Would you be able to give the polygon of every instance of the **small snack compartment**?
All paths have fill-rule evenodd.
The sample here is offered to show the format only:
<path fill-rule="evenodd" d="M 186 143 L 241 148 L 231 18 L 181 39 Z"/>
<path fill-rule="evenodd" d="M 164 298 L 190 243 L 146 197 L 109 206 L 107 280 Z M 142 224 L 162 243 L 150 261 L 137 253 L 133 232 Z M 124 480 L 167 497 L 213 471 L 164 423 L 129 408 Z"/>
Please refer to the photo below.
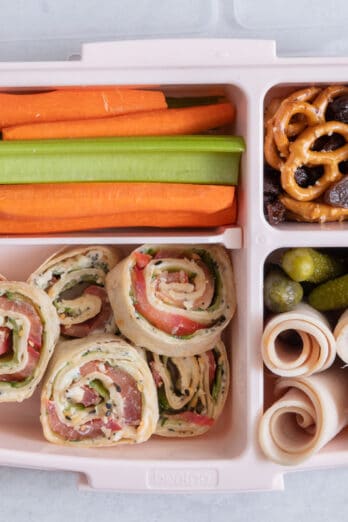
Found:
<path fill-rule="evenodd" d="M 292 223 L 317 223 L 322 224 L 333 223 L 332 227 L 347 219 L 346 183 L 348 150 L 347 143 L 347 87 L 340 82 L 327 84 L 311 83 L 305 84 L 285 84 L 272 87 L 267 93 L 264 100 L 264 211 L 266 219 L 271 225 L 278 225 L 284 222 Z"/>
<path fill-rule="evenodd" d="M 348 375 L 346 369 L 346 324 L 347 292 L 345 288 L 348 273 L 347 248 L 315 248 L 306 246 L 280 249 L 273 252 L 266 258 L 264 270 L 264 326 L 261 343 L 261 348 L 264 365 L 264 413 L 258 427 L 259 442 L 267 458 L 284 466 L 311 466 L 314 462 L 327 459 L 333 447 L 337 452 L 346 452 Z"/>

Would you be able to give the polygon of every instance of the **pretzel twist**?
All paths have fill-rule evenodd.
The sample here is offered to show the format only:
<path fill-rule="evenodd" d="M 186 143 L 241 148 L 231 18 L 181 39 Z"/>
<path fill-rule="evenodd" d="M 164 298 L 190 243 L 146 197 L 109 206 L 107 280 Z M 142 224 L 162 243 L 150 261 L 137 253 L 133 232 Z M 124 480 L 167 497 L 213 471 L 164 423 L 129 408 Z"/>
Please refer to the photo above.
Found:
<path fill-rule="evenodd" d="M 339 163 L 348 159 L 348 125 L 341 122 L 333 121 L 329 121 L 306 129 L 290 146 L 290 154 L 286 162 L 281 168 L 281 183 L 283 190 L 295 199 L 301 201 L 310 201 L 320 196 L 333 183 L 342 179 L 342 174 L 339 169 Z M 297 168 L 305 165 L 314 166 L 324 166 L 324 173 L 314 184 L 305 188 L 298 185 L 295 178 Z M 327 135 L 331 135 L 334 133 L 340 134 L 344 137 L 346 144 L 333 151 L 325 152 L 319 152 L 311 150 L 316 140 L 322 136 Z"/>
<path fill-rule="evenodd" d="M 277 170 L 280 170 L 289 152 L 289 137 L 294 137 L 304 130 L 308 123 L 312 125 L 320 121 L 317 116 L 318 109 L 311 106 L 309 102 L 313 100 L 320 91 L 320 89 L 315 87 L 311 87 L 294 92 L 282 101 L 276 110 L 276 104 L 271 105 L 271 109 L 265 112 L 265 122 L 266 128 L 264 149 L 266 162 Z M 296 116 L 298 121 L 293 121 Z"/>
<path fill-rule="evenodd" d="M 279 197 L 280 201 L 288 211 L 287 217 L 293 220 L 303 222 L 319 223 L 343 221 L 348 219 L 348 209 L 346 208 L 334 207 L 317 201 L 309 202 L 297 201 L 285 195 Z"/>
<path fill-rule="evenodd" d="M 314 100 L 313 104 L 318 110 L 318 112 L 323 119 L 325 119 L 325 115 L 328 105 L 336 98 L 343 95 L 348 94 L 348 87 L 341 85 L 334 85 L 322 90 Z"/>

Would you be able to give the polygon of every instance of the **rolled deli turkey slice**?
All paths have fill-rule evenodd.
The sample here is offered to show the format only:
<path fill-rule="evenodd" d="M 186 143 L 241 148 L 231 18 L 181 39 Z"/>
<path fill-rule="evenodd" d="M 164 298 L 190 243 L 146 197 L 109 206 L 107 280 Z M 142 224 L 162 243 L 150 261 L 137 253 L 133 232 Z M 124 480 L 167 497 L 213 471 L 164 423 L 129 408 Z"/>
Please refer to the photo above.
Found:
<path fill-rule="evenodd" d="M 324 372 L 309 377 L 287 378 L 281 378 L 276 382 L 275 393 L 279 398 L 263 415 L 259 428 L 259 441 L 263 451 L 268 458 L 277 463 L 284 465 L 297 465 L 319 451 L 322 447 L 337 435 L 348 423 L 348 371 L 335 367 Z"/>
<path fill-rule="evenodd" d="M 223 410 L 229 387 L 229 368 L 226 351 L 222 341 L 218 341 L 212 349 L 202 354 L 188 357 L 169 357 L 148 352 L 147 357 L 157 388 L 160 415 L 155 434 L 168 437 L 189 437 L 203 434 L 212 426 Z"/>
<path fill-rule="evenodd" d="M 91 245 L 79 247 L 71 247 L 62 250 L 48 259 L 29 277 L 28 282 L 32 285 L 42 289 L 48 294 L 57 311 L 60 321 L 62 334 L 68 337 L 80 338 L 95 333 L 115 333 L 115 325 L 112 310 L 104 287 L 106 274 L 117 264 L 119 256 L 115 248 L 101 245 Z"/>
<path fill-rule="evenodd" d="M 222 330 L 226 327 L 234 313 L 236 305 L 232 265 L 226 251 L 221 246 L 157 245 L 144 245 L 133 252 L 108 273 L 106 280 L 106 287 L 117 325 L 121 332 L 136 345 L 144 347 L 156 353 L 174 357 L 183 357 L 205 352 L 210 349 L 219 338 Z"/>
<path fill-rule="evenodd" d="M 337 352 L 338 356 L 346 363 L 348 363 L 348 309 L 340 317 L 336 326 L 334 330 L 334 336 L 336 340 L 336 344 Z"/>
<path fill-rule="evenodd" d="M 327 320 L 321 313 L 305 303 L 301 303 L 292 311 L 275 315 L 266 325 L 262 337 L 262 352 L 264 364 L 275 374 L 283 377 L 308 376 L 327 369 L 333 364 L 336 354 L 336 342 Z"/>
<path fill-rule="evenodd" d="M 41 421 L 46 439 L 56 444 L 86 447 L 112 446 L 122 443 L 140 443 L 146 441 L 155 431 L 158 419 L 157 393 L 153 379 L 142 350 L 133 347 L 118 336 L 105 335 L 92 335 L 82 339 L 66 341 L 57 346 L 57 350 L 48 370 L 41 397 Z"/>
<path fill-rule="evenodd" d="M 51 357 L 59 336 L 59 320 L 55 309 L 47 295 L 41 290 L 33 287 L 26 283 L 20 282 L 0 281 L 0 402 L 22 401 L 31 396 L 42 378 Z"/>

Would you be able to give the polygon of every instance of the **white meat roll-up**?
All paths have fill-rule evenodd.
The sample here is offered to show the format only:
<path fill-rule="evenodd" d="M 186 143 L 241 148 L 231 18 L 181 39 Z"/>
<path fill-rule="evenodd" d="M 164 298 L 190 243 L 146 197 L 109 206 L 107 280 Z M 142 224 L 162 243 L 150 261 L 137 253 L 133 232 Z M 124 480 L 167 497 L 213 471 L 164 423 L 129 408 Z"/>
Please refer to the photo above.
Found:
<path fill-rule="evenodd" d="M 133 347 L 121 338 L 111 335 L 104 334 L 89 336 L 83 339 L 69 340 L 59 344 L 48 370 L 41 394 L 41 419 L 44 435 L 48 441 L 58 444 L 82 447 L 90 447 L 111 446 L 124 443 L 140 443 L 146 441 L 155 431 L 158 419 L 158 409 L 156 388 L 143 351 Z"/>
<path fill-rule="evenodd" d="M 340 317 L 338 321 L 334 330 L 334 336 L 336 340 L 337 353 L 340 358 L 346 363 L 348 363 L 348 310 L 345 310 Z"/>
<path fill-rule="evenodd" d="M 121 332 L 136 345 L 142 346 L 156 353 L 174 357 L 181 357 L 193 355 L 207 351 L 217 342 L 221 333 L 233 316 L 236 304 L 232 265 L 225 249 L 221 246 L 157 245 L 144 245 L 134 251 L 109 272 L 106 279 L 106 287 L 115 316 L 116 323 Z"/>
<path fill-rule="evenodd" d="M 157 387 L 159 410 L 159 419 L 156 434 L 168 437 L 189 437 L 203 434 L 210 429 L 222 412 L 229 389 L 229 366 L 223 341 L 218 341 L 212 349 L 204 353 L 188 357 L 169 357 L 147 352 L 148 361 Z"/>
<path fill-rule="evenodd" d="M 61 327 L 61 334 L 70 337 L 80 338 L 95 333 L 115 333 L 115 325 L 112 310 L 104 287 L 106 274 L 114 267 L 119 260 L 119 256 L 115 248 L 101 245 L 86 246 L 66 248 L 49 258 L 29 277 L 28 282 L 46 292 L 56 308 L 59 316 Z"/>
<path fill-rule="evenodd" d="M 259 429 L 259 441 L 263 451 L 268 458 L 277 463 L 284 465 L 295 465 L 304 461 L 317 452 L 340 432 L 348 423 L 348 376 L 347 371 L 340 368 L 333 367 L 326 371 L 309 377 L 287 378 L 280 378 L 277 382 L 275 388 L 275 395 L 279 398 L 263 415 Z"/>
<path fill-rule="evenodd" d="M 43 376 L 53 352 L 59 336 L 59 320 L 55 309 L 47 295 L 41 290 L 22 282 L 0 281 L 0 402 L 21 401 L 31 396 Z"/>
<path fill-rule="evenodd" d="M 336 356 L 336 342 L 327 319 L 319 312 L 305 303 L 300 303 L 292 311 L 276 315 L 266 324 L 262 338 L 262 354 L 265 365 L 276 375 L 287 377 L 308 376 L 325 370 L 333 364 Z"/>

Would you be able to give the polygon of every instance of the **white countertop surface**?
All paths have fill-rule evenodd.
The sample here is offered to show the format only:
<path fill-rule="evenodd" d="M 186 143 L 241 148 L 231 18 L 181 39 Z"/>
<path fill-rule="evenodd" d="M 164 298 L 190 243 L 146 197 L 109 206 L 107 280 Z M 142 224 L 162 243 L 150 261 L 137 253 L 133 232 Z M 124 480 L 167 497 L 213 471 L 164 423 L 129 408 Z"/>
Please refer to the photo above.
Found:
<path fill-rule="evenodd" d="M 72 473 L 0 468 L 0 521 L 24 522 L 40 521 L 53 522 L 65 520 L 70 522 L 121 521 L 158 521 L 175 522 L 186 520 L 203 522 L 227 520 L 265 522 L 294 520 L 307 522 L 309 516 L 311 521 L 343 520 L 348 519 L 348 469 L 342 469 L 290 474 L 285 477 L 285 491 L 232 494 L 196 494 L 188 495 L 126 494 L 79 491 L 76 486 L 76 476 Z M 180 36 L 180 30 L 187 36 L 237 36 L 250 34 L 237 27 L 231 16 L 232 2 L 220 0 L 86 0 L 80 1 L 24 0 L 14 0 L 1 4 L 0 60 L 49 59 L 62 59 L 79 52 L 79 43 L 83 40 L 122 38 L 130 38 L 134 30 L 140 37 L 169 36 Z M 346 47 L 337 36 L 337 41 L 328 41 L 327 54 L 341 53 Z M 241 16 L 247 16 L 252 0 L 246 3 L 235 0 Z M 267 16 L 268 9 L 274 22 L 274 0 L 265 0 L 262 4 Z M 298 41 L 288 30 L 289 47 Z M 308 2 L 312 8 L 324 7 L 324 2 Z M 115 16 L 106 16 L 104 9 L 112 8 Z M 284 37 L 279 48 L 286 52 Z M 254 19 L 255 34 L 261 34 Z M 271 37 L 277 33 L 277 27 L 270 30 Z M 347 4 L 334 0 L 336 7 Z M 312 33 L 304 31 L 307 35 L 307 45 Z M 165 29 L 157 30 L 161 21 Z M 185 4 L 186 14 L 182 10 Z"/>

